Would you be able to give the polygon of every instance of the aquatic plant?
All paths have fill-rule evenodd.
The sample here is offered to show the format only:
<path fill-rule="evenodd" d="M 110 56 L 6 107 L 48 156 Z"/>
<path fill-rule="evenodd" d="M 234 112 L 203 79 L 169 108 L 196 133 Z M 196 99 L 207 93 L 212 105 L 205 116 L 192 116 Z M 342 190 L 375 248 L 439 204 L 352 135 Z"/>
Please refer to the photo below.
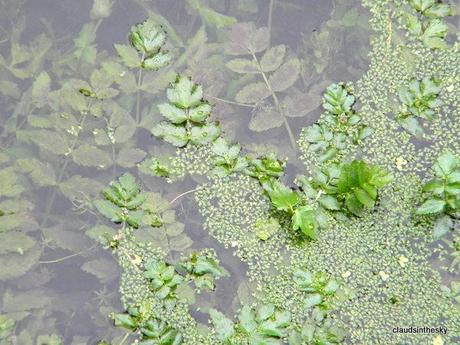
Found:
<path fill-rule="evenodd" d="M 423 187 L 423 191 L 427 193 L 426 199 L 417 209 L 416 213 L 419 215 L 433 215 L 438 216 L 434 226 L 433 236 L 437 239 L 445 235 L 448 231 L 454 227 L 454 222 L 457 217 L 457 213 L 460 208 L 460 200 L 457 198 L 460 193 L 460 173 L 459 169 L 460 163 L 458 159 L 451 152 L 447 152 L 438 157 L 432 168 L 435 178 L 426 183 Z"/>

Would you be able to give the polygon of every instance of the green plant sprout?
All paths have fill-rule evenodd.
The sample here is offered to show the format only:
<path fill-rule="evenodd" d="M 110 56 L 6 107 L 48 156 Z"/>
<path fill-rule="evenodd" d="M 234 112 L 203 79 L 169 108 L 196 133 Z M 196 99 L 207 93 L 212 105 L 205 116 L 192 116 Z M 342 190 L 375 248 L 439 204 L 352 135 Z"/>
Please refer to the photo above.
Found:
<path fill-rule="evenodd" d="M 452 15 L 452 9 L 450 5 L 434 0 L 410 0 L 409 5 L 416 13 L 415 15 L 410 13 L 406 14 L 406 25 L 409 31 L 417 37 L 428 47 L 434 49 L 439 49 L 446 48 L 447 45 L 445 40 L 448 30 L 447 24 L 442 20 L 444 17 Z"/>
<path fill-rule="evenodd" d="M 435 115 L 436 111 L 443 103 L 439 98 L 439 94 L 441 90 L 439 79 L 426 77 L 421 80 L 412 80 L 408 86 L 401 87 L 398 93 L 399 99 L 403 105 L 399 115 L 398 120 L 403 127 L 409 132 L 414 135 L 419 135 L 424 132 L 417 119 L 417 117 L 430 121 L 432 121 Z"/>
<path fill-rule="evenodd" d="M 247 305 L 243 306 L 238 317 L 239 322 L 235 324 L 222 313 L 214 309 L 210 310 L 211 319 L 216 328 L 217 336 L 219 340 L 223 343 L 231 344 L 231 338 L 240 335 L 248 338 L 248 344 L 255 345 L 267 344 L 274 345 L 281 344 L 281 338 L 287 337 L 287 332 L 286 328 L 290 325 L 291 315 L 288 311 L 281 311 L 272 304 L 265 304 L 253 309 Z"/>
<path fill-rule="evenodd" d="M 211 112 L 211 105 L 207 102 L 203 100 L 203 92 L 201 86 L 193 83 L 190 78 L 182 76 L 178 76 L 175 82 L 167 91 L 167 97 L 170 102 L 159 105 L 160 112 L 167 121 L 161 122 L 152 129 L 152 133 L 156 136 L 161 138 L 175 146 L 182 147 L 190 143 L 197 145 L 205 145 L 214 141 L 220 134 L 220 129 L 216 123 L 209 122 L 208 118 Z"/>
<path fill-rule="evenodd" d="M 454 226 L 454 221 L 458 216 L 458 212 L 460 209 L 460 169 L 459 171 L 460 160 L 450 152 L 446 152 L 440 156 L 432 167 L 435 177 L 424 185 L 423 190 L 427 195 L 425 201 L 416 209 L 416 214 L 423 215 L 435 216 L 436 218 L 433 231 L 433 235 L 436 240 L 447 234 Z"/>

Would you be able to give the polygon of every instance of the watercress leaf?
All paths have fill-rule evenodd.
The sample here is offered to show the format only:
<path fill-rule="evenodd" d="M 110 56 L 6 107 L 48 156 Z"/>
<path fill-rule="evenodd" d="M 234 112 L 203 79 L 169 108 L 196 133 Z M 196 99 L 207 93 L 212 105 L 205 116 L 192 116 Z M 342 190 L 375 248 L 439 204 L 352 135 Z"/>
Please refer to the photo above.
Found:
<path fill-rule="evenodd" d="M 116 223 L 120 223 L 122 220 L 122 210 L 116 205 L 109 201 L 105 200 L 96 200 L 94 203 L 99 212 L 104 216 L 112 221 Z"/>
<path fill-rule="evenodd" d="M 457 169 L 459 165 L 459 161 L 457 157 L 456 157 L 450 152 L 446 152 L 439 156 L 433 168 L 437 176 L 442 177 L 447 177 Z"/>
<path fill-rule="evenodd" d="M 296 58 L 292 58 L 286 62 L 269 77 L 268 81 L 273 91 L 278 92 L 284 91 L 294 84 L 298 78 L 300 70 L 300 61 Z"/>
<path fill-rule="evenodd" d="M 161 122 L 152 129 L 152 134 L 158 137 L 163 139 L 173 145 L 179 147 L 185 146 L 188 143 L 189 139 L 186 129 L 184 127 L 164 122 Z"/>
<path fill-rule="evenodd" d="M 423 12 L 424 16 L 428 17 L 429 18 L 440 18 L 451 15 L 451 8 L 450 4 L 438 3 L 436 3 L 428 8 L 424 11 Z"/>
<path fill-rule="evenodd" d="M 298 285 L 300 289 L 304 290 L 306 289 L 310 289 L 312 284 L 313 284 L 313 276 L 314 275 L 309 272 L 299 269 L 297 269 L 293 274 L 293 278 L 294 282 Z"/>
<path fill-rule="evenodd" d="M 257 325 L 254 312 L 249 306 L 245 305 L 244 305 L 241 310 L 238 316 L 239 321 L 241 326 L 247 333 L 251 333 L 256 329 Z"/>
<path fill-rule="evenodd" d="M 434 226 L 433 231 L 433 235 L 436 240 L 439 239 L 448 233 L 453 227 L 453 222 L 450 216 L 446 215 L 444 215 L 436 220 Z"/>
<path fill-rule="evenodd" d="M 199 5 L 198 10 L 201 16 L 205 22 L 209 25 L 215 26 L 215 27 L 219 28 L 223 28 L 230 25 L 235 23 L 238 21 L 236 18 L 219 13 L 210 8 Z"/>
<path fill-rule="evenodd" d="M 334 196 L 330 195 L 321 195 L 318 199 L 319 204 L 325 208 L 329 210 L 340 210 L 341 207 L 339 202 L 338 201 Z"/>
<path fill-rule="evenodd" d="M 262 100 L 270 96 L 270 92 L 264 82 L 256 82 L 247 85 L 242 88 L 235 96 L 235 100 L 238 102 L 248 104 L 253 104 L 258 103 Z"/>
<path fill-rule="evenodd" d="M 448 28 L 446 24 L 439 19 L 431 20 L 421 36 L 422 40 L 429 48 L 436 49 L 444 49 L 447 45 L 444 39 L 447 33 Z"/>
<path fill-rule="evenodd" d="M 278 45 L 273 47 L 272 47 L 265 52 L 260 61 L 260 66 L 263 72 L 270 72 L 274 71 L 279 68 L 284 59 L 286 51 L 286 45 Z"/>
<path fill-rule="evenodd" d="M 133 317 L 132 317 L 128 314 L 113 314 L 114 325 L 117 327 L 122 327 L 134 330 L 138 327 L 137 323 Z"/>
<path fill-rule="evenodd" d="M 172 57 L 170 53 L 169 55 L 169 52 L 160 51 L 152 56 L 144 59 L 142 62 L 142 66 L 147 70 L 150 70 L 155 71 L 161 68 L 166 66 L 171 63 Z"/>
<path fill-rule="evenodd" d="M 42 71 L 35 80 L 32 86 L 32 97 L 39 107 L 44 106 L 47 102 L 48 96 L 50 92 L 50 88 L 51 80 L 49 75 L 46 71 Z"/>
<path fill-rule="evenodd" d="M 406 14 L 405 16 L 406 22 L 406 26 L 409 31 L 410 32 L 415 35 L 418 36 L 422 33 L 422 24 L 420 20 L 419 20 L 417 16 L 410 14 Z"/>
<path fill-rule="evenodd" d="M 268 107 L 270 108 L 265 108 L 257 112 L 251 119 L 248 126 L 252 131 L 257 132 L 262 132 L 271 129 L 280 127 L 283 124 L 284 120 L 282 115 L 272 107 Z"/>
<path fill-rule="evenodd" d="M 443 193 L 444 191 L 444 184 L 439 180 L 432 180 L 430 181 L 424 185 L 423 190 L 423 191 L 427 192 L 431 192 L 438 195 Z"/>
<path fill-rule="evenodd" d="M 204 123 L 210 114 L 212 109 L 211 105 L 207 102 L 203 102 L 197 106 L 190 109 L 189 110 L 189 117 L 191 121 L 201 124 Z"/>
<path fill-rule="evenodd" d="M 180 124 L 186 121 L 187 119 L 187 115 L 184 109 L 179 108 L 169 103 L 158 104 L 158 108 L 162 116 L 164 117 L 174 124 Z"/>
<path fill-rule="evenodd" d="M 354 191 L 354 194 L 359 202 L 363 204 L 364 206 L 368 208 L 372 208 L 373 207 L 375 203 L 375 199 L 374 199 L 364 190 L 360 188 L 356 188 Z"/>
<path fill-rule="evenodd" d="M 157 53 L 159 49 L 163 46 L 166 40 L 166 34 L 162 27 L 156 24 L 153 18 L 149 18 L 142 23 L 136 25 L 132 27 L 129 37 L 130 42 L 135 49 L 142 53 L 148 55 L 152 54 Z"/>
<path fill-rule="evenodd" d="M 216 310 L 211 308 L 209 311 L 210 317 L 216 331 L 218 340 L 223 342 L 228 340 L 235 332 L 233 322 L 222 313 Z"/>
<path fill-rule="evenodd" d="M 362 203 L 358 200 L 354 194 L 349 194 L 345 199 L 345 204 L 348 210 L 356 216 L 360 217 L 362 214 L 363 208 Z"/>
<path fill-rule="evenodd" d="M 278 181 L 273 181 L 271 184 L 266 186 L 266 190 L 274 206 L 279 210 L 286 211 L 290 211 L 300 202 L 300 198 L 298 194 L 294 191 L 289 188 Z"/>
<path fill-rule="evenodd" d="M 322 302 L 322 298 L 320 294 L 318 293 L 313 293 L 315 294 L 310 294 L 305 298 L 304 303 L 305 308 L 307 308 L 307 309 L 315 306 L 321 303 Z"/>
<path fill-rule="evenodd" d="M 397 119 L 398 123 L 408 132 L 418 138 L 422 137 L 424 133 L 424 131 L 418 120 L 413 116 L 408 116 L 406 117 L 401 117 Z"/>
<path fill-rule="evenodd" d="M 36 159 L 33 158 L 29 159 L 20 159 L 16 160 L 15 165 L 19 171 L 30 174 L 31 179 L 39 186 L 48 186 L 56 184 L 56 175 L 54 170 L 52 166 L 48 163 L 43 163 Z"/>
<path fill-rule="evenodd" d="M 215 123 L 210 123 L 202 126 L 196 126 L 192 127 L 190 135 L 190 139 L 193 144 L 202 145 L 206 145 L 214 141 L 220 135 L 221 131 L 220 127 Z"/>
<path fill-rule="evenodd" d="M 260 72 L 256 63 L 252 60 L 240 58 L 236 58 L 238 59 L 233 59 L 227 62 L 226 65 L 228 68 L 234 72 L 242 74 L 255 73 L 260 73 Z"/>
<path fill-rule="evenodd" d="M 167 88 L 167 97 L 170 102 L 180 108 L 188 108 L 193 107 L 200 104 L 202 100 L 203 95 L 203 91 L 201 85 L 195 84 L 192 81 L 190 77 L 183 76 L 179 75 L 176 79 L 171 88 Z"/>
<path fill-rule="evenodd" d="M 132 68 L 136 68 L 141 66 L 141 60 L 138 55 L 137 51 L 133 47 L 126 45 L 119 44 L 115 44 L 114 47 L 120 57 L 125 65 L 128 67 Z"/>
<path fill-rule="evenodd" d="M 273 315 L 275 311 L 275 306 L 272 304 L 264 304 L 258 308 L 256 315 L 256 321 L 259 322 L 265 321 Z"/>
<path fill-rule="evenodd" d="M 198 258 L 195 264 L 194 271 L 195 273 L 199 275 L 210 274 L 214 276 L 215 277 L 224 277 L 229 275 L 228 271 L 223 268 L 224 267 L 219 266 L 219 263 L 214 259 L 210 257 L 198 256 Z"/>
<path fill-rule="evenodd" d="M 443 200 L 435 199 L 428 199 L 416 210 L 416 214 L 421 215 L 434 214 L 443 212 L 447 203 Z"/>
<path fill-rule="evenodd" d="M 311 239 L 316 239 L 317 235 L 317 231 L 318 225 L 316 219 L 316 215 L 315 211 L 308 206 L 303 206 L 296 209 L 292 216 L 292 226 L 294 230 L 300 229 L 302 233 L 306 236 Z"/>

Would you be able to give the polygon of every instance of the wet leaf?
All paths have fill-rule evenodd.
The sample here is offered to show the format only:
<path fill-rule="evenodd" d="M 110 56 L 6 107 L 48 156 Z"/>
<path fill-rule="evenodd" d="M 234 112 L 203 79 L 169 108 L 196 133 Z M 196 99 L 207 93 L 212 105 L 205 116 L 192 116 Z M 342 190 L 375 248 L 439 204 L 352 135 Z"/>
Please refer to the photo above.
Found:
<path fill-rule="evenodd" d="M 239 23 L 232 25 L 229 34 L 229 38 L 231 42 L 226 49 L 227 53 L 234 55 L 245 55 L 253 53 L 257 53 L 263 51 L 268 47 L 269 39 L 269 32 L 266 27 L 256 28 L 254 23 Z"/>
<path fill-rule="evenodd" d="M 270 76 L 268 81 L 272 88 L 276 92 L 280 92 L 286 90 L 296 82 L 298 78 L 300 70 L 300 62 L 297 58 L 293 58 L 284 63 L 283 65 Z"/>
<path fill-rule="evenodd" d="M 238 102 L 248 104 L 254 104 L 258 103 L 269 96 L 271 95 L 265 83 L 261 82 L 256 82 L 247 85 L 244 87 L 236 94 L 235 99 Z"/>
<path fill-rule="evenodd" d="M 262 132 L 271 129 L 280 127 L 283 124 L 284 120 L 281 114 L 271 107 L 272 108 L 266 108 L 259 111 L 252 117 L 249 123 L 249 129 L 256 132 Z"/>
<path fill-rule="evenodd" d="M 136 50 L 136 49 L 127 45 L 117 44 L 114 45 L 114 46 L 118 54 L 126 66 L 132 68 L 136 68 L 141 66 L 141 61 Z"/>
<path fill-rule="evenodd" d="M 271 72 L 277 70 L 280 66 L 284 59 L 286 51 L 286 45 L 279 45 L 270 48 L 265 52 L 260 61 L 260 65 L 263 72 Z"/>
<path fill-rule="evenodd" d="M 72 152 L 72 157 L 75 163 L 83 166 L 92 167 L 97 167 L 103 169 L 110 167 L 113 163 L 112 158 L 107 152 L 96 147 L 88 144 L 82 144 L 76 149 Z"/>
<path fill-rule="evenodd" d="M 81 267 L 82 270 L 91 274 L 97 277 L 101 282 L 101 283 L 106 284 L 113 280 L 117 278 L 119 271 L 117 265 L 113 261 L 108 259 L 101 258 L 85 262 Z"/>
<path fill-rule="evenodd" d="M 117 164 L 121 166 L 126 168 L 135 166 L 138 163 L 144 159 L 146 155 L 146 152 L 140 149 L 134 148 L 122 148 L 118 154 L 116 161 Z"/>
<path fill-rule="evenodd" d="M 260 73 L 259 69 L 256 63 L 252 60 L 240 58 L 236 58 L 238 59 L 233 59 L 227 62 L 226 65 L 229 69 L 237 73 L 243 74 L 252 73 Z"/>

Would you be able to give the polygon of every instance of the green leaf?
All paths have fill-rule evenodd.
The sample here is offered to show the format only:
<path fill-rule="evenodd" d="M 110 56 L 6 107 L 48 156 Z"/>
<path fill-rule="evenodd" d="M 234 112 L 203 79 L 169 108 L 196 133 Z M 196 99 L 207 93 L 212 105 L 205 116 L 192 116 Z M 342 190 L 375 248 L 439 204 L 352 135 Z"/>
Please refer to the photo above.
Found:
<path fill-rule="evenodd" d="M 163 139 L 173 145 L 179 147 L 183 147 L 188 143 L 189 139 L 185 128 L 180 126 L 176 126 L 176 125 L 164 122 L 162 122 L 155 126 L 152 130 L 152 134 L 158 137 Z"/>
<path fill-rule="evenodd" d="M 321 195 L 318 199 L 319 204 L 325 208 L 329 210 L 340 210 L 340 204 L 337 200 L 336 198 L 331 195 Z"/>
<path fill-rule="evenodd" d="M 228 340 L 235 332 L 233 322 L 220 312 L 216 310 L 211 308 L 209 312 L 212 322 L 216 331 L 218 340 L 223 342 Z"/>
<path fill-rule="evenodd" d="M 179 75 L 176 79 L 171 88 L 167 88 L 167 97 L 170 102 L 180 108 L 188 108 L 193 107 L 199 105 L 202 100 L 203 94 L 202 87 L 199 85 L 192 82 L 191 78 Z"/>
<path fill-rule="evenodd" d="M 215 123 L 211 123 L 201 126 L 196 126 L 192 127 L 190 135 L 190 140 L 193 144 L 202 145 L 206 145 L 214 141 L 220 135 L 221 131 L 219 126 Z"/>
<path fill-rule="evenodd" d="M 421 215 L 434 214 L 443 212 L 447 203 L 443 200 L 435 199 L 428 199 L 416 210 L 416 214 Z"/>
<path fill-rule="evenodd" d="M 142 67 L 146 69 L 146 70 L 150 70 L 155 71 L 170 64 L 172 60 L 172 56 L 169 53 L 165 52 L 159 52 L 150 57 L 145 58 L 142 63 Z"/>
<path fill-rule="evenodd" d="M 360 188 L 358 188 L 354 190 L 354 194 L 361 204 L 362 203 L 365 207 L 369 208 L 371 208 L 374 206 L 375 202 L 375 198 L 373 198 L 364 190 Z"/>
<path fill-rule="evenodd" d="M 316 215 L 315 211 L 308 206 L 303 206 L 296 209 L 292 217 L 292 226 L 294 230 L 300 229 L 302 233 L 306 236 L 311 239 L 317 239 L 317 232 L 318 224 L 316 220 Z"/>
<path fill-rule="evenodd" d="M 318 293 L 313 293 L 315 294 L 310 294 L 305 298 L 304 303 L 305 308 L 310 308 L 320 304 L 322 301 L 323 300 L 321 295 Z"/>
<path fill-rule="evenodd" d="M 277 70 L 283 61 L 285 56 L 286 50 L 286 45 L 278 45 L 273 47 L 272 47 L 265 52 L 260 61 L 260 65 L 263 72 L 271 72 Z"/>
<path fill-rule="evenodd" d="M 438 19 L 431 20 L 421 36 L 422 40 L 429 48 L 436 49 L 444 49 L 447 45 L 444 39 L 447 33 L 448 29 L 447 25 Z"/>
<path fill-rule="evenodd" d="M 454 171 L 458 169 L 459 165 L 459 161 L 457 157 L 456 157 L 450 152 L 446 152 L 439 156 L 436 162 L 433 167 L 434 170 L 437 176 L 442 177 L 446 177 L 453 173 Z"/>
<path fill-rule="evenodd" d="M 50 88 L 51 80 L 49 75 L 46 71 L 42 71 L 35 80 L 32 86 L 32 96 L 35 101 L 41 106 L 45 105 L 47 101 L 49 93 L 50 93 Z"/>
<path fill-rule="evenodd" d="M 133 47 L 126 45 L 119 44 L 115 44 L 114 47 L 125 65 L 128 67 L 133 68 L 137 68 L 141 66 L 141 60 L 137 52 Z"/>
<path fill-rule="evenodd" d="M 152 18 L 150 18 L 145 21 L 132 27 L 129 37 L 130 42 L 136 50 L 149 56 L 158 52 L 164 44 L 166 40 L 166 34 L 162 27 L 156 24 Z"/>
<path fill-rule="evenodd" d="M 116 223 L 118 223 L 122 222 L 122 216 L 121 218 L 122 211 L 119 207 L 110 202 L 106 200 L 96 200 L 94 203 L 99 212 L 104 216 L 112 221 Z"/>
<path fill-rule="evenodd" d="M 179 108 L 169 103 L 164 103 L 157 106 L 162 116 L 164 117 L 174 124 L 180 124 L 186 121 L 187 119 L 187 115 L 184 109 Z"/>
<path fill-rule="evenodd" d="M 299 195 L 288 187 L 277 181 L 273 181 L 272 183 L 265 188 L 270 198 L 273 205 L 279 210 L 290 212 L 293 212 L 294 207 L 301 201 Z"/>

